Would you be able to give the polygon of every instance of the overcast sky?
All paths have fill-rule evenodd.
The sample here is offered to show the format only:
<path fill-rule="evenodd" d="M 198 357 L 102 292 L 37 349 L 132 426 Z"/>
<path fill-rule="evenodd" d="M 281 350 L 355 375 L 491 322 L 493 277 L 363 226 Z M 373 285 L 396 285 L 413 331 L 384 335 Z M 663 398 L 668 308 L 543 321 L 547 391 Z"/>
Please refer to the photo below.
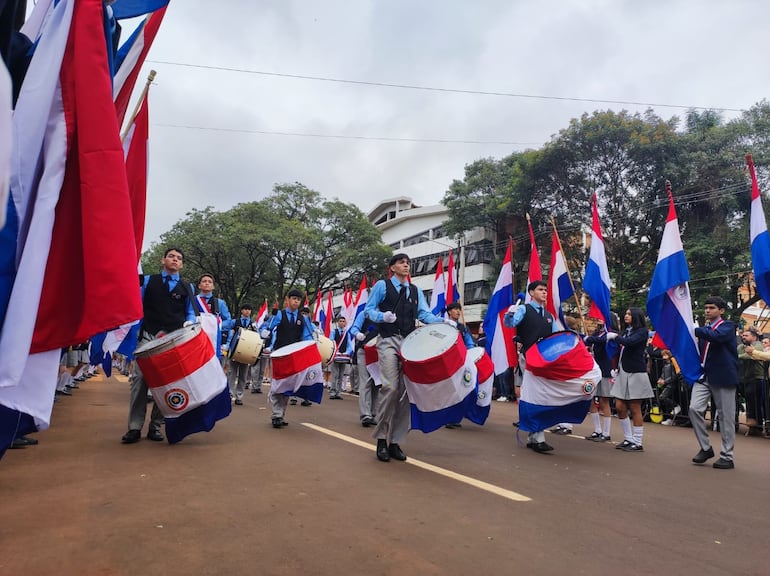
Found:
<path fill-rule="evenodd" d="M 664 119 L 687 111 L 662 104 L 743 109 L 770 95 L 769 40 L 770 5 L 762 0 L 529 0 L 207 0 L 172 0 L 139 82 L 154 68 L 159 73 L 150 93 L 150 172 L 145 248 L 193 208 L 211 206 L 223 212 L 238 203 L 265 198 L 276 183 L 300 182 L 327 197 L 353 202 L 366 213 L 383 199 L 405 194 L 421 205 L 438 204 L 453 179 L 462 179 L 465 165 L 483 157 L 500 158 L 516 150 L 539 147 L 581 113 L 604 109 L 644 111 L 644 105 L 454 93 L 312 80 L 250 73 L 257 72 L 439 88 L 568 98 L 649 103 Z M 379 140 L 375 138 L 499 142 L 506 144 L 439 143 Z M 345 139 L 261 134 L 254 131 L 373 138 Z"/>

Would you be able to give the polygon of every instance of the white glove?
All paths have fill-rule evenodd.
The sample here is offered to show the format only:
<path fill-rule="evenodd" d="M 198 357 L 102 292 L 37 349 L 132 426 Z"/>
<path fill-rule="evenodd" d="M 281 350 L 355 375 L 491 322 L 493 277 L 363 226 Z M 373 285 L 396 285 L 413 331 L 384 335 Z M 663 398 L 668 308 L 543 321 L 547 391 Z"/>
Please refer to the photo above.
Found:
<path fill-rule="evenodd" d="M 617 377 L 618 371 L 617 369 L 612 369 L 611 372 L 611 377 L 613 378 Z"/>
<path fill-rule="evenodd" d="M 270 335 L 270 331 L 266 329 L 265 329 L 261 331 L 260 335 L 263 339 L 267 339 Z"/>
<path fill-rule="evenodd" d="M 359 333 L 356 334 L 355 339 L 359 341 L 364 341 L 366 337 L 364 333 L 359 332 Z"/>
<path fill-rule="evenodd" d="M 266 354 L 270 354 L 271 353 L 271 349 L 270 347 L 266 347 L 261 351 Z"/>
<path fill-rule="evenodd" d="M 183 322 L 183 327 L 188 327 L 193 325 L 195 323 L 192 321 L 188 321 L 190 320 Z"/>
<path fill-rule="evenodd" d="M 521 306 L 518 304 L 514 304 L 509 307 L 507 313 L 510 314 L 515 314 L 519 308 Z"/>
<path fill-rule="evenodd" d="M 395 314 L 391 311 L 387 311 L 383 313 L 383 321 L 386 323 L 393 323 L 395 322 L 397 318 Z"/>
<path fill-rule="evenodd" d="M 456 328 L 457 328 L 457 322 L 451 319 L 447 318 L 448 319 L 444 319 L 444 323 L 448 324 L 453 327 Z"/>
<path fill-rule="evenodd" d="M 616 337 L 617 339 L 618 334 L 614 332 L 608 332 L 606 338 L 609 341 L 614 340 Z"/>

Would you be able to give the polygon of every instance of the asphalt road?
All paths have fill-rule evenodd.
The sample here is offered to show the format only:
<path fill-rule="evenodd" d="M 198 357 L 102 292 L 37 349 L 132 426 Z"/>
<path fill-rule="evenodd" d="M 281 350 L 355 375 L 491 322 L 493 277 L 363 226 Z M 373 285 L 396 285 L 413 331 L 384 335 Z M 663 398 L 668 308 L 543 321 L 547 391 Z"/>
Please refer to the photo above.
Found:
<path fill-rule="evenodd" d="M 736 443 L 736 469 L 723 471 L 690 463 L 698 448 L 691 429 L 645 425 L 645 453 L 626 453 L 581 439 L 593 430 L 588 420 L 571 436 L 547 438 L 557 449 L 549 455 L 537 454 L 516 443 L 516 405 L 493 402 L 491 417 L 483 428 L 465 422 L 460 430 L 443 429 L 428 435 L 413 431 L 404 447 L 408 462 L 377 462 L 370 430 L 360 427 L 355 396 L 310 407 L 289 406 L 287 429 L 272 429 L 265 395 L 251 395 L 210 433 L 193 435 L 175 446 L 143 440 L 136 445 L 122 445 L 128 406 L 128 383 L 96 376 L 55 405 L 51 429 L 39 434 L 40 445 L 7 452 L 0 464 L 0 575 L 314 575 L 629 574 L 770 575 L 770 439 L 739 436 Z M 619 424 L 613 422 L 613 437 L 621 439 Z"/>

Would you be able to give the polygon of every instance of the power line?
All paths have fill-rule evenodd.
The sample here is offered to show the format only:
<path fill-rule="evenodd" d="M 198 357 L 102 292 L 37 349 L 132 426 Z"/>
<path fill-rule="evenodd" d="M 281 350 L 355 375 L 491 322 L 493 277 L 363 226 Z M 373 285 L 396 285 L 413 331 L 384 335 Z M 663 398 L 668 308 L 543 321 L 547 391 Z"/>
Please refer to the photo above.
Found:
<path fill-rule="evenodd" d="M 454 144 L 493 145 L 518 146 L 533 146 L 543 144 L 539 142 L 486 141 L 474 140 L 462 140 L 431 138 L 416 138 L 371 136 L 328 134 L 293 132 L 222 128 L 164 123 L 153 123 L 152 125 L 158 127 L 234 133 L 255 134 L 334 139 L 359 140 L 393 142 L 439 143 Z"/>
<path fill-rule="evenodd" d="M 626 100 L 598 99 L 531 94 L 495 91 L 487 91 L 414 85 L 345 79 L 329 77 L 282 73 L 218 66 L 194 64 L 159 60 L 146 60 L 150 63 L 202 69 L 276 77 L 357 85 L 449 93 L 491 96 L 527 99 L 623 105 L 662 108 L 709 110 L 728 112 L 745 112 L 744 109 L 673 104 L 645 102 Z"/>

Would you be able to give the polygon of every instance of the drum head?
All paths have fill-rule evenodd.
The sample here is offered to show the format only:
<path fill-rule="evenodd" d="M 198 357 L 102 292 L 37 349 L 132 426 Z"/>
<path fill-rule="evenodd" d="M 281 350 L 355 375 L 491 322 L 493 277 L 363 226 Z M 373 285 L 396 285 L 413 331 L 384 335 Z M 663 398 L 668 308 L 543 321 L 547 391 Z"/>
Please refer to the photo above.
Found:
<path fill-rule="evenodd" d="M 466 355 L 467 353 L 467 358 L 471 361 L 475 363 L 479 361 L 483 357 L 485 350 L 483 347 L 473 347 L 475 348 L 468 349 Z"/>
<path fill-rule="evenodd" d="M 275 359 L 285 357 L 290 355 L 309 346 L 314 346 L 317 344 L 313 341 L 302 341 L 295 343 L 284 346 L 276 350 L 273 350 L 271 354 L 271 358 Z"/>
<path fill-rule="evenodd" d="M 134 355 L 138 357 L 145 357 L 160 353 L 171 349 L 180 344 L 188 341 L 194 338 L 201 331 L 201 327 L 198 323 L 193 325 L 176 330 L 161 337 L 145 343 L 136 348 Z"/>
<path fill-rule="evenodd" d="M 561 331 L 552 334 L 542 339 L 536 343 L 537 348 L 544 360 L 549 361 L 554 361 L 577 346 L 580 341 L 579 335 L 570 331 Z"/>
<path fill-rule="evenodd" d="M 428 359 L 437 357 L 456 344 L 459 333 L 456 329 L 448 324 L 433 324 L 422 326 L 416 329 L 403 340 L 401 347 L 401 356 L 406 361 L 419 362 Z"/>

